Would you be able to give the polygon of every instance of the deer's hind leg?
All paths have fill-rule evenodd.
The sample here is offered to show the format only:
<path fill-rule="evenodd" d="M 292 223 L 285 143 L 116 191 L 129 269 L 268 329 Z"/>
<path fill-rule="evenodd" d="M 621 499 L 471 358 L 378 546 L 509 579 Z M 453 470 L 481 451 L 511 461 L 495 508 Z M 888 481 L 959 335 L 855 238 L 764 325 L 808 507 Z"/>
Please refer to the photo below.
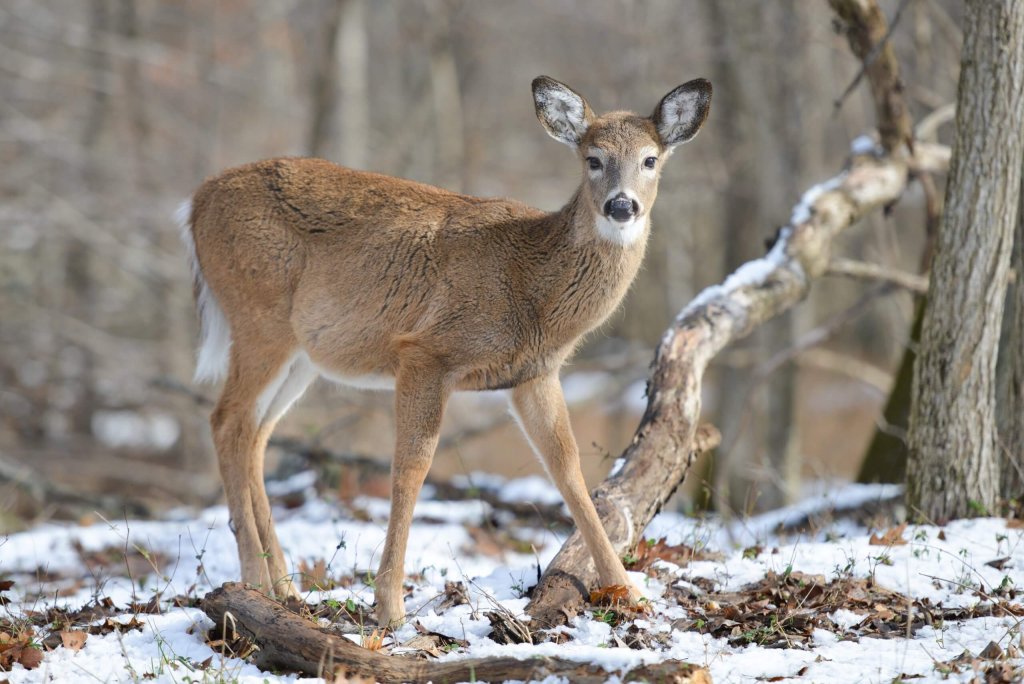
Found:
<path fill-rule="evenodd" d="M 228 377 L 211 421 L 220 470 L 237 544 L 243 582 L 256 586 L 267 592 L 283 596 L 296 595 L 274 527 L 264 484 L 264 459 L 266 444 L 276 422 L 316 377 L 315 371 L 304 354 L 289 345 L 241 343 L 237 339 L 232 349 Z"/>

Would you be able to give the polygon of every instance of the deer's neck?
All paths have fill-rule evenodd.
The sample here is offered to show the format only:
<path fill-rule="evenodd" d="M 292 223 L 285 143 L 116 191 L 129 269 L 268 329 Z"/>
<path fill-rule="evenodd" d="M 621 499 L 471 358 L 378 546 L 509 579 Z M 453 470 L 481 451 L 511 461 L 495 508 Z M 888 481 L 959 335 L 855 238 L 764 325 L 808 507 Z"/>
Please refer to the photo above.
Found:
<path fill-rule="evenodd" d="M 546 216 L 542 221 L 542 231 L 550 241 L 545 247 L 537 282 L 537 295 L 544 300 L 538 303 L 549 323 L 571 337 L 577 337 L 600 325 L 619 305 L 638 271 L 645 252 L 648 230 L 644 224 L 641 236 L 627 244 L 612 241 L 601 235 L 597 222 L 604 219 L 593 211 L 581 188 L 563 208 Z"/>

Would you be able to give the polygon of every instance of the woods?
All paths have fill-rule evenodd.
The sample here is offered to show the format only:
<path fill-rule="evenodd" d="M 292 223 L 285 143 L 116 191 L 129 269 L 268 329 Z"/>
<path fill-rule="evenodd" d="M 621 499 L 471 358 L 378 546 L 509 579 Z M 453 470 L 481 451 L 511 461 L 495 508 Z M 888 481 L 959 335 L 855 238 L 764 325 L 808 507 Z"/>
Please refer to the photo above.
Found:
<path fill-rule="evenodd" d="M 599 2 L 577 5 L 327 0 L 284 6 L 254 1 L 207 11 L 158 1 L 96 0 L 62 16 L 45 2 L 0 8 L 0 43 L 12 66 L 0 71 L 0 147 L 13 161 L 0 175 L 5 204 L 0 215 L 0 483 L 3 533 L 58 520 L 160 518 L 184 505 L 224 517 L 207 419 L 214 391 L 190 385 L 192 322 L 188 275 L 168 215 L 203 177 L 233 163 L 300 154 L 480 195 L 514 197 L 552 211 L 570 194 L 580 170 L 550 153 L 532 118 L 528 82 L 548 71 L 593 94 L 594 109 L 650 110 L 649 93 L 704 75 L 715 85 L 714 103 L 704 132 L 666 167 L 643 266 L 623 305 L 562 371 L 557 401 L 537 399 L 526 431 L 542 451 L 575 450 L 595 505 L 584 526 L 609 537 L 602 561 L 624 580 L 602 582 L 583 538 L 557 500 L 534 503 L 543 486 L 511 487 L 523 475 L 552 474 L 512 432 L 503 394 L 454 394 L 440 432 L 442 408 L 394 414 L 392 395 L 313 387 L 251 467 L 235 502 L 253 498 L 254 513 L 215 522 L 246 542 L 261 585 L 294 580 L 297 612 L 230 581 L 246 574 L 220 561 L 206 578 L 202 550 L 188 596 L 153 588 L 156 614 L 168 603 L 216 622 L 203 641 L 224 659 L 316 675 L 386 681 L 539 679 L 545 676 L 705 681 L 731 669 L 698 651 L 728 641 L 719 654 L 765 642 L 819 649 L 813 629 L 849 639 L 834 610 L 853 608 L 867 625 L 911 639 L 937 614 L 953 623 L 1018 618 L 1014 569 L 1023 563 L 1016 537 L 1024 507 L 1024 3 L 1012 0 L 829 0 L 825 2 Z M 387 527 L 372 497 L 385 496 L 395 430 L 414 446 L 418 503 L 397 465 L 390 484 L 413 551 L 345 536 L 312 540 L 267 528 L 269 520 L 320 514 Z M 844 538 L 847 521 L 871 542 L 828 577 L 801 573 L 801 540 Z M 727 549 L 714 581 L 694 570 L 705 520 L 735 532 L 770 510 L 777 522 Z M 837 604 L 832 587 L 872 588 L 895 558 L 922 586 L 907 585 L 895 628 L 892 607 L 859 599 Z M 472 540 L 458 545 L 438 531 L 451 563 L 416 548 L 423 516 L 447 524 L 467 499 L 483 510 L 454 525 Z M 967 646 L 966 655 L 1001 660 L 1007 682 L 1024 667 L 1012 627 L 982 628 L 997 650 Z M 282 400 L 257 393 L 257 427 L 214 432 L 218 443 L 266 442 Z M 840 491 L 852 479 L 897 485 L 828 509 L 797 514 L 817 491 Z M 486 601 L 529 633 L 518 659 L 494 652 L 505 627 L 480 628 Z M 544 651 L 561 643 L 643 651 L 645 666 L 634 662 Z M 322 631 L 325 609 L 344 599 L 346 618 L 359 620 L 361 643 Z M 425 616 L 440 641 L 420 661 L 395 657 Z M 992 546 L 936 549 L 978 516 Z M 223 272 L 250 274 L 258 240 L 223 264 Z M 553 473 L 563 496 L 571 478 L 574 515 L 586 499 L 583 478 Z M 962 597 L 921 598 L 927 586 L 975 596 L 971 610 L 950 609 Z M 730 583 L 747 561 L 763 565 L 765 576 L 741 587 Z M 918 568 L 930 554 L 961 558 L 957 571 Z M 490 553 L 510 568 L 506 584 L 477 586 L 503 573 L 477 562 Z M 468 270 L 490 282 L 486 257 L 459 253 Z M 832 618 L 803 622 L 804 599 L 830 608 Z M 123 554 L 135 611 L 140 607 L 126 530 Z M 401 291 L 366 280 L 356 288 L 367 298 Z M 826 677 L 821 658 L 784 676 Z M 556 139 L 567 108 L 540 119 Z M 274 213 L 243 202 L 236 222 Z M 26 584 L 20 559 L 0 572 Z M 252 409 L 238 403 L 232 421 L 247 425 Z M 341 272 L 329 272 L 324 289 L 344 289 Z M 456 567 L 469 591 L 447 580 Z M 550 440 L 537 426 L 559 423 Z M 522 389 L 511 392 L 522 416 Z"/>

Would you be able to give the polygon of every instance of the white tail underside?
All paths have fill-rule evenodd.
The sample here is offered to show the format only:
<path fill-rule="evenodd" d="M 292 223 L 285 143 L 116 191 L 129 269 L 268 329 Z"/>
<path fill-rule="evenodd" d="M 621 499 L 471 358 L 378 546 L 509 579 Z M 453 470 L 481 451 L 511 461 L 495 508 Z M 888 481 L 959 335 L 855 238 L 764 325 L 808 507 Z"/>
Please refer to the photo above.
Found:
<path fill-rule="evenodd" d="M 232 341 L 229 323 L 207 283 L 200 266 L 197 256 L 191 223 L 191 201 L 187 200 L 180 205 L 175 214 L 181 237 L 186 249 L 197 295 L 197 306 L 200 318 L 200 337 L 194 381 L 199 382 L 216 382 L 226 374 L 229 360 L 229 353 Z"/>

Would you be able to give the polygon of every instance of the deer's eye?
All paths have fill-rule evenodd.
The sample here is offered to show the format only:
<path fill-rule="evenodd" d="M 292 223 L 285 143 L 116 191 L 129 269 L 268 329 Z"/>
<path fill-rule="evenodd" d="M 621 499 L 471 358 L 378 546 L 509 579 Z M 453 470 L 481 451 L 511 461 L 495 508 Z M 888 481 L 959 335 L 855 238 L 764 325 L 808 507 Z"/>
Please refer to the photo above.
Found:
<path fill-rule="evenodd" d="M 591 156 L 586 158 L 587 163 L 590 170 L 599 170 L 602 168 L 602 164 L 600 160 L 596 157 Z"/>
<path fill-rule="evenodd" d="M 652 169 L 656 168 L 657 158 L 652 156 L 644 159 L 643 166 L 648 169 Z"/>

